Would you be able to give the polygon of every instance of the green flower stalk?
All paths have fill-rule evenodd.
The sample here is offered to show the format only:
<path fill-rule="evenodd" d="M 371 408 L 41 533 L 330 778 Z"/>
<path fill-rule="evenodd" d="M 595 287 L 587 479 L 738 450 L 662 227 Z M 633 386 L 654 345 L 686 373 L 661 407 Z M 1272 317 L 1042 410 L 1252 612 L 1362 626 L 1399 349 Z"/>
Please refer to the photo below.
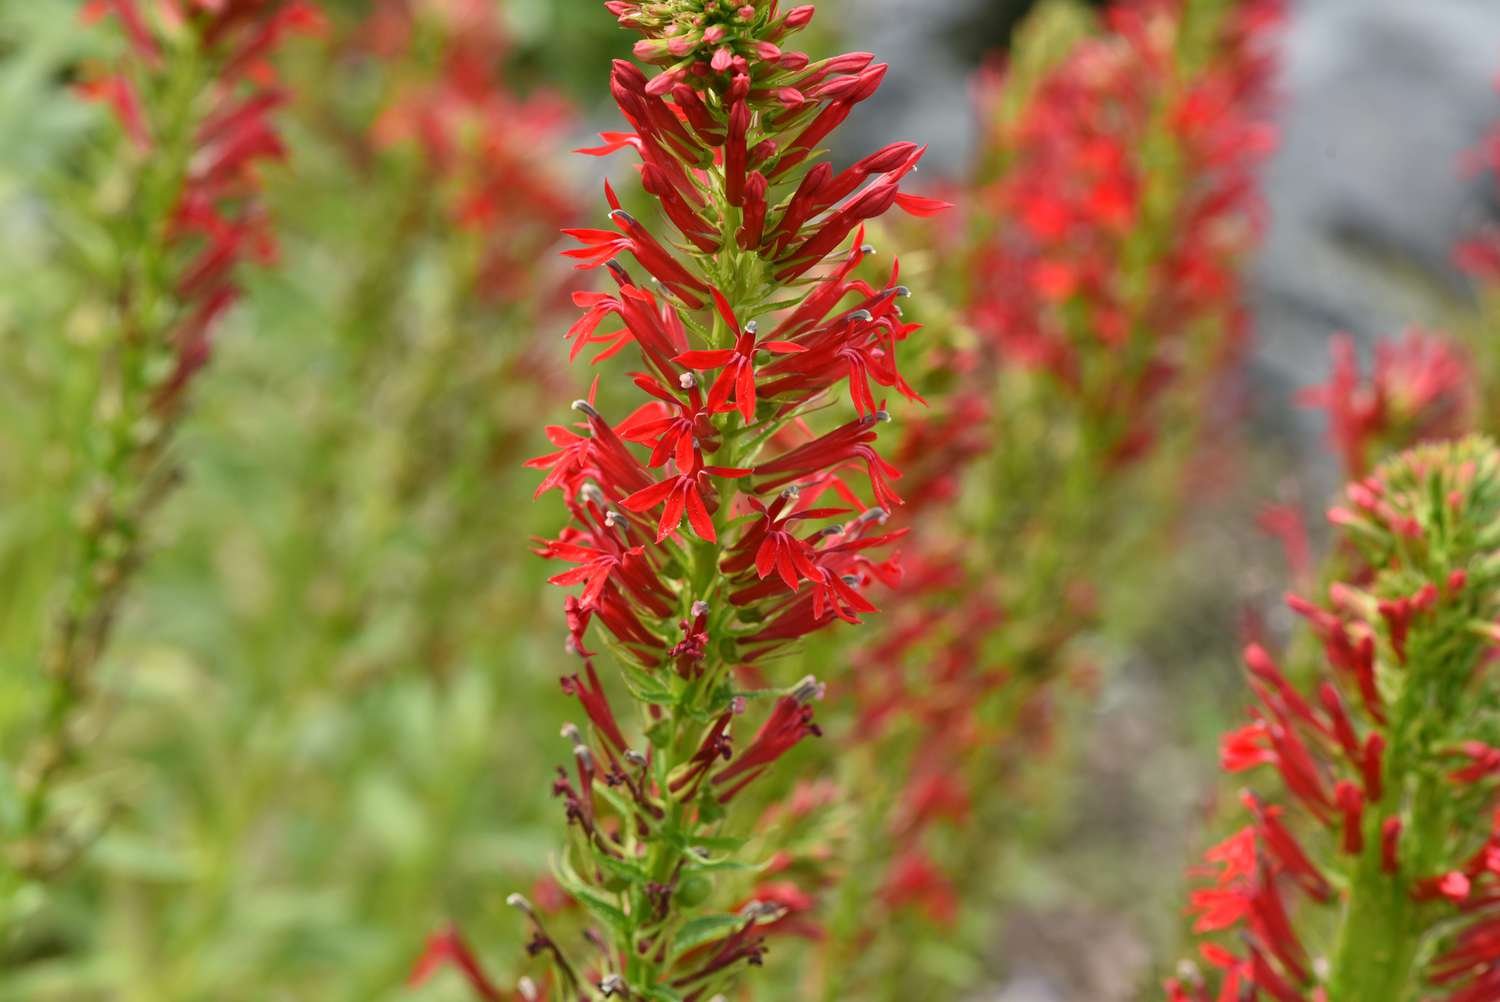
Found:
<path fill-rule="evenodd" d="M 1190 900 L 1211 977 L 1191 971 L 1166 985 L 1173 1000 L 1268 998 L 1283 1002 L 1415 1002 L 1420 999 L 1481 1002 L 1500 990 L 1500 815 L 1492 818 L 1500 760 L 1500 692 L 1492 674 L 1500 641 L 1500 453 L 1484 438 L 1413 448 L 1348 487 L 1346 504 L 1329 511 L 1330 520 L 1363 557 L 1363 573 L 1329 587 L 1324 602 L 1287 599 L 1321 644 L 1325 661 L 1315 686 L 1294 686 L 1266 650 L 1251 644 L 1245 657 L 1257 703 L 1251 723 L 1225 736 L 1221 759 L 1227 771 L 1273 772 L 1275 792 L 1243 792 L 1247 826 L 1209 852 Z"/>
<path fill-rule="evenodd" d="M 42 876 L 65 865 L 89 839 L 78 821 L 54 812 L 54 792 L 87 743 L 99 667 L 132 579 L 143 559 L 151 517 L 182 475 L 171 456 L 171 443 L 188 403 L 188 389 L 210 357 L 214 330 L 241 293 L 235 270 L 246 259 L 270 262 L 276 255 L 275 233 L 260 204 L 259 169 L 285 153 L 273 119 L 287 96 L 269 80 L 266 60 L 288 34 L 321 29 L 319 9 L 304 0 L 248 0 L 184 9 L 177 4 L 114 0 L 85 6 L 87 20 L 111 16 L 127 45 L 116 66 L 90 74 L 79 87 L 81 97 L 108 105 L 121 131 L 116 153 L 124 196 L 108 219 L 83 222 L 74 230 L 101 234 L 90 278 L 108 291 L 110 314 L 93 387 L 93 414 L 75 448 L 81 460 L 75 552 L 62 582 L 56 624 L 40 656 L 47 688 L 35 738 L 17 779 L 23 801 L 20 836 L 9 848 L 10 862 L 21 872 Z"/>
<path fill-rule="evenodd" d="M 815 60 L 785 46 L 814 16 L 810 5 L 782 11 L 775 0 L 615 0 L 605 6 L 641 38 L 634 54 L 657 73 L 617 60 L 610 87 L 631 131 L 606 133 L 595 156 L 628 150 L 638 155 L 640 181 L 676 234 L 659 239 L 606 188 L 611 229 L 573 229 L 580 268 L 607 267 L 614 289 L 575 295 L 584 314 L 568 333 L 574 356 L 593 348 L 595 362 L 631 348 L 643 367 L 631 377 L 641 403 L 623 418 L 606 419 L 608 404 L 594 395 L 574 403 L 580 424 L 547 429 L 556 451 L 531 463 L 546 473 L 538 493 L 561 489 L 572 521 L 558 537 L 539 541 L 541 555 L 570 564 L 552 582 L 581 589 L 567 600 L 569 647 L 584 663 L 564 684 L 588 718 L 589 730 L 566 726 L 574 763 L 553 785 L 570 821 L 568 845 L 557 860 L 557 879 L 598 926 L 587 963 L 537 923 L 531 952 L 550 956 L 555 985 L 563 997 L 706 1000 L 735 983 L 746 966 L 762 964 L 767 937 L 786 927 L 787 895 L 743 894 L 742 881 L 767 861 L 746 857 L 747 824 L 738 817 L 739 795 L 817 729 L 812 710 L 824 687 L 812 676 L 789 686 L 762 683 L 771 657 L 806 635 L 875 611 L 865 592 L 875 580 L 894 581 L 896 564 L 870 555 L 900 535 L 881 528 L 900 499 L 897 469 L 875 452 L 876 431 L 888 421 L 885 390 L 920 399 L 899 373 L 896 355 L 916 326 L 902 319 L 898 265 L 877 285 L 860 276 L 874 250 L 863 241 L 864 224 L 894 206 L 924 216 L 946 204 L 900 190 L 924 151 L 913 143 L 893 143 L 836 172 L 818 153 L 829 134 L 878 87 L 886 68 L 866 52 Z M 624 689 L 641 713 L 639 733 L 618 717 L 594 661 L 599 643 L 613 651 Z"/>

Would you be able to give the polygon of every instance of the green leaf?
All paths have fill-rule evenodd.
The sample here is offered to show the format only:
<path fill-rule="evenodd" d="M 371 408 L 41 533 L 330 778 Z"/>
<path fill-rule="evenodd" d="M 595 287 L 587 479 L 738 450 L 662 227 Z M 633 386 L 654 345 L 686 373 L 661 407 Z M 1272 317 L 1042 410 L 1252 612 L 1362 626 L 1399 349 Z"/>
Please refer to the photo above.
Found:
<path fill-rule="evenodd" d="M 629 916 L 620 908 L 610 901 L 608 897 L 583 881 L 565 859 L 559 859 L 555 866 L 555 875 L 558 881 L 569 894 L 582 903 L 600 920 L 622 935 L 628 933 L 631 927 Z"/>
<path fill-rule="evenodd" d="M 729 934 L 743 924 L 745 920 L 736 915 L 728 914 L 715 914 L 697 917 L 684 923 L 673 941 L 673 949 L 680 955 L 702 944 Z"/>

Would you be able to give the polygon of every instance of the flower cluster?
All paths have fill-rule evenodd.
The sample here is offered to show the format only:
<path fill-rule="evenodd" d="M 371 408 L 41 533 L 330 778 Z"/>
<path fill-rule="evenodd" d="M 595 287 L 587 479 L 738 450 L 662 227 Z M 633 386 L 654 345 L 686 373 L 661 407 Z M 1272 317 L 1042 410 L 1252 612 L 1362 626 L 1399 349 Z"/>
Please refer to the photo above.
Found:
<path fill-rule="evenodd" d="M 1072 641 L 1098 619 L 1101 585 L 1127 553 L 1099 546 L 1102 539 L 1151 539 L 1149 519 L 1161 517 L 1160 483 L 1180 481 L 1197 432 L 1212 420 L 1245 333 L 1239 272 L 1260 223 L 1254 173 L 1271 144 L 1265 109 L 1274 3 L 1239 4 L 1213 10 L 1161 0 L 1113 4 L 1104 19 L 1051 58 L 1060 27 L 1042 20 L 1022 35 L 1004 78 L 990 73 L 979 85 L 985 159 L 969 198 L 979 209 L 967 234 L 941 234 L 937 246 L 965 287 L 955 294 L 974 337 L 953 346 L 943 372 L 956 386 L 931 413 L 908 425 L 898 455 L 920 485 L 899 517 L 911 522 L 898 608 L 859 657 L 865 668 L 850 686 L 882 776 L 901 761 L 906 781 L 895 802 L 872 808 L 864 827 L 885 874 L 852 877 L 851 896 L 881 894 L 888 905 L 944 923 L 963 899 L 959 874 L 972 885 L 1019 790 L 1013 783 L 997 796 L 996 775 L 1015 777 L 1049 745 L 1065 679 L 1086 691 L 1094 675 Z M 841 933 L 853 944 L 894 928 L 895 967 L 905 967 L 904 935 L 895 918 L 884 916 Z M 897 995 L 918 987 L 875 971 L 869 979 Z M 871 968 L 880 951 L 863 951 L 858 961 Z"/>
<path fill-rule="evenodd" d="M 24 776 L 29 830 L 47 827 L 51 786 L 78 753 L 74 717 L 92 685 L 92 670 L 103 655 L 122 595 L 139 561 L 143 524 L 177 479 L 166 454 L 190 384 L 209 358 L 214 327 L 241 294 L 235 271 L 246 259 L 267 262 L 276 256 L 276 236 L 259 200 L 261 167 L 285 155 L 273 118 L 289 97 L 278 85 L 269 61 L 288 34 L 321 30 L 319 8 L 305 0 L 152 0 L 92 0 L 82 12 L 90 24 L 110 16 L 124 37 L 123 53 L 112 66 L 91 68 L 78 88 L 81 97 L 109 107 L 124 137 L 106 169 L 128 194 L 106 228 L 96 219 L 85 225 L 106 230 L 120 242 L 115 265 L 96 280 L 107 289 L 111 312 L 110 350 L 101 353 L 99 425 L 80 451 L 90 459 L 88 494 L 80 504 L 79 553 L 66 584 L 57 630 L 44 657 L 51 687 L 40 736 Z M 39 847 L 27 856 L 28 868 L 47 869 L 58 862 Z"/>
<path fill-rule="evenodd" d="M 873 581 L 895 582 L 896 564 L 875 553 L 900 534 L 884 529 L 901 473 L 874 449 L 889 392 L 919 400 L 898 369 L 898 351 L 917 326 L 902 319 L 898 264 L 877 284 L 864 277 L 864 224 L 895 206 L 919 215 L 945 204 L 900 190 L 924 150 L 895 142 L 837 172 L 817 155 L 825 138 L 877 88 L 887 68 L 862 52 L 815 61 L 787 44 L 814 16 L 810 5 L 781 11 L 776 0 L 613 0 L 605 6 L 640 36 L 635 62 L 616 61 L 609 84 L 630 131 L 605 133 L 591 155 L 633 151 L 642 185 L 674 232 L 660 238 L 606 187 L 610 228 L 572 228 L 579 268 L 607 270 L 612 289 L 574 295 L 583 314 L 567 333 L 573 357 L 588 351 L 596 363 L 633 347 L 642 368 L 629 376 L 640 405 L 612 420 L 597 388 L 573 406 L 581 422 L 547 429 L 556 451 L 528 463 L 545 472 L 537 494 L 560 490 L 571 519 L 560 535 L 538 542 L 540 555 L 572 565 L 550 580 L 580 590 L 565 601 L 570 648 L 584 663 L 562 686 L 577 699 L 589 728 L 565 727 L 575 766 L 553 784 L 569 819 L 570 840 L 556 867 L 561 886 L 606 930 L 589 964 L 577 963 L 537 920 L 531 951 L 549 956 L 555 982 L 566 996 L 705 1000 L 762 957 L 766 935 L 789 929 L 790 895 L 765 886 L 733 907 L 729 874 L 745 867 L 744 840 L 728 822 L 743 792 L 803 739 L 819 733 L 811 708 L 824 686 L 811 677 L 784 689 L 752 688 L 768 658 L 806 635 L 874 611 L 866 592 Z M 593 664 L 598 643 L 614 650 L 627 693 L 642 711 L 643 734 L 633 737 Z M 739 721 L 753 714 L 761 722 L 746 736 Z"/>
<path fill-rule="evenodd" d="M 1346 477 L 1357 478 L 1367 473 L 1371 459 L 1423 441 L 1458 437 L 1472 428 L 1477 410 L 1467 354 L 1447 336 L 1412 328 L 1398 341 L 1382 341 L 1376 345 L 1372 369 L 1367 380 L 1361 378 L 1355 343 L 1349 335 L 1340 335 L 1332 341 L 1332 369 L 1327 383 L 1303 390 L 1298 399 L 1305 405 L 1322 409 L 1327 413 L 1329 439 L 1341 459 Z"/>
<path fill-rule="evenodd" d="M 511 44 L 496 6 L 484 0 L 384 0 L 362 24 L 361 44 L 380 61 L 389 91 L 370 133 L 379 149 L 416 145 L 422 156 L 425 183 L 438 189 L 452 225 L 483 239 L 476 288 L 484 296 L 499 299 L 520 299 L 534 270 L 530 264 L 574 214 L 573 201 L 536 150 L 552 145 L 572 120 L 571 108 L 559 96 L 545 91 L 521 97 L 508 85 L 502 72 Z"/>
<path fill-rule="evenodd" d="M 1489 818 L 1500 764 L 1500 691 L 1491 674 L 1500 639 L 1500 456 L 1489 441 L 1472 438 L 1414 448 L 1348 486 L 1346 504 L 1330 511 L 1330 520 L 1362 553 L 1368 570 L 1361 580 L 1330 585 L 1325 603 L 1288 598 L 1322 648 L 1325 663 L 1313 684 L 1298 686 L 1258 644 L 1247 648 L 1245 658 L 1257 704 L 1250 723 L 1224 737 L 1221 756 L 1226 771 L 1266 770 L 1274 775 L 1276 793 L 1242 793 L 1247 825 L 1209 852 L 1189 904 L 1212 977 L 1191 970 L 1166 985 L 1174 1001 L 1268 997 L 1283 1002 L 1325 998 L 1381 1002 L 1420 997 L 1478 1002 L 1500 993 L 1500 935 L 1494 908 L 1500 886 L 1500 839 Z"/>
<path fill-rule="evenodd" d="M 260 164 L 283 158 L 285 150 L 272 119 L 290 96 L 277 86 L 268 61 L 287 33 L 321 31 L 324 17 L 308 0 L 244 0 L 221 2 L 163 0 L 143 5 L 134 0 L 94 0 L 84 10 L 86 20 L 114 14 L 131 44 L 129 65 L 88 78 L 79 88 L 83 97 L 108 104 L 141 157 L 158 162 L 162 176 L 142 179 L 160 183 L 164 191 L 142 191 L 143 196 L 164 195 L 166 214 L 146 222 L 163 253 L 182 263 L 173 265 L 164 326 L 175 351 L 175 368 L 154 389 L 154 404 L 160 411 L 174 408 L 195 372 L 207 361 L 213 324 L 241 294 L 233 275 L 238 264 L 248 257 L 266 264 L 276 257 L 275 235 L 258 201 Z"/>
<path fill-rule="evenodd" d="M 1161 432 L 1162 401 L 1176 382 L 1212 374 L 1234 358 L 1243 341 L 1246 319 L 1239 300 L 1239 265 L 1260 230 L 1255 172 L 1275 140 L 1263 113 L 1270 68 L 1268 41 L 1281 9 L 1274 0 L 1232 5 L 1225 11 L 1197 11 L 1176 0 L 1142 0 L 1110 6 L 1107 33 L 1078 45 L 1034 86 L 1018 114 L 1007 114 L 1010 92 L 995 75 L 979 88 L 992 131 L 984 140 L 1000 164 L 998 176 L 976 194 L 987 218 L 1003 221 L 976 252 L 970 301 L 973 324 L 1008 361 L 1044 371 L 1084 410 L 1104 440 L 1098 446 L 1122 461 L 1149 448 Z M 1194 51 L 1202 29 L 1212 38 L 1211 53 Z"/>

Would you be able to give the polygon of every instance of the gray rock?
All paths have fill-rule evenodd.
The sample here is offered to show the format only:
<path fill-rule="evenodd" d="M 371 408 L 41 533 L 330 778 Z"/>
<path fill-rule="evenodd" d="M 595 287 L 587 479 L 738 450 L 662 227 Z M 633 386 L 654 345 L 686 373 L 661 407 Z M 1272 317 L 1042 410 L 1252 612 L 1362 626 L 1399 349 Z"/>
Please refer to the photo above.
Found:
<path fill-rule="evenodd" d="M 1467 289 L 1451 261 L 1451 246 L 1484 215 L 1490 181 L 1461 175 L 1459 159 L 1500 117 L 1500 99 L 1492 85 L 1500 64 L 1500 4 L 1477 0 L 1306 0 L 1293 9 L 1284 44 L 1280 88 L 1282 145 L 1263 179 L 1272 225 L 1251 281 L 1257 316 L 1266 416 L 1283 430 L 1310 431 L 1317 422 L 1310 416 L 1286 419 L 1291 393 L 1327 372 L 1327 338 L 1345 329 L 1366 342 L 1413 324 L 1437 324 Z"/>

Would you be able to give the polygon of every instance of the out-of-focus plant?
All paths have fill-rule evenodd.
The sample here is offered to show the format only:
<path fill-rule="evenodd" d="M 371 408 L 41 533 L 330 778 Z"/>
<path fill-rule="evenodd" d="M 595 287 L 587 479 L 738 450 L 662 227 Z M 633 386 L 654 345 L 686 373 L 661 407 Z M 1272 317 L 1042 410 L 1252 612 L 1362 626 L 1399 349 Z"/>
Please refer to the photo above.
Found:
<path fill-rule="evenodd" d="M 31 671 L 40 681 L 34 718 L 23 722 L 13 781 L 0 786 L 19 803 L 4 806 L 7 882 L 51 875 L 74 859 L 111 813 L 106 800 L 63 795 L 103 717 L 99 672 L 121 606 L 150 542 L 151 521 L 180 476 L 171 448 L 194 381 L 209 356 L 220 317 L 243 295 L 237 272 L 245 259 L 269 262 L 276 254 L 276 238 L 262 204 L 259 169 L 285 152 L 272 118 L 286 100 L 265 62 L 288 33 L 316 31 L 323 21 L 315 5 L 297 0 L 200 6 L 118 0 L 88 4 L 82 11 L 90 23 L 106 17 L 120 38 L 105 62 L 86 68 L 78 95 L 108 107 L 116 127 L 90 151 L 72 203 L 50 203 L 57 229 L 72 241 L 70 264 L 88 275 L 84 287 L 98 308 L 88 337 L 75 341 L 81 358 L 67 358 L 66 371 L 53 374 L 64 406 L 76 405 L 78 412 L 59 421 L 68 428 L 68 506 L 75 521 L 54 593 L 57 609 Z"/>
<path fill-rule="evenodd" d="M 285 268 L 245 280 L 245 304 L 226 322 L 211 376 L 195 386 L 195 420 L 174 449 L 193 472 L 156 520 L 166 546 L 141 577 L 111 663 L 139 666 L 138 680 L 115 697 L 114 724 L 97 754 L 131 804 L 29 939 L 43 962 L 0 974 L 0 994 L 69 998 L 98 987 L 139 998 L 259 997 L 271 970 L 279 990 L 321 998 L 371 999 L 397 990 L 419 935 L 443 912 L 475 916 L 480 873 L 529 880 L 535 873 L 543 793 L 528 799 L 492 777 L 540 742 L 516 706 L 560 705 L 554 678 L 563 653 L 536 632 L 542 575 L 525 554 L 524 529 L 542 526 L 516 468 L 536 447 L 536 404 L 568 391 L 562 368 L 537 349 L 541 322 L 566 300 L 564 283 L 545 256 L 573 201 L 553 162 L 571 112 L 544 87 L 523 96 L 511 83 L 513 49 L 498 10 L 488 3 L 392 2 L 330 18 L 325 44 L 286 50 L 276 67 L 291 106 L 280 113 L 295 175 L 268 174 L 266 197 L 279 226 Z"/>
<path fill-rule="evenodd" d="M 1273 767 L 1277 792 L 1242 794 L 1251 822 L 1209 853 L 1190 903 L 1211 975 L 1189 971 L 1166 986 L 1174 1000 L 1232 998 L 1402 1000 L 1442 997 L 1476 1002 L 1500 992 L 1494 929 L 1495 834 L 1488 811 L 1494 803 L 1498 697 L 1490 673 L 1500 638 L 1500 456 L 1485 438 L 1413 448 L 1348 487 L 1346 504 L 1330 511 L 1330 520 L 1363 558 L 1363 574 L 1329 589 L 1327 604 L 1289 598 L 1324 648 L 1325 666 L 1316 686 L 1294 687 L 1264 648 L 1252 644 L 1245 653 L 1258 705 L 1251 723 L 1225 736 L 1221 758 L 1227 771 Z"/>
<path fill-rule="evenodd" d="M 1355 343 L 1348 335 L 1337 335 L 1332 342 L 1332 365 L 1327 383 L 1302 390 L 1300 403 L 1326 411 L 1330 444 L 1335 450 L 1347 478 L 1364 477 L 1373 460 L 1420 442 L 1456 438 L 1473 429 L 1478 416 L 1476 388 L 1470 375 L 1473 361 L 1449 335 L 1412 328 L 1401 339 L 1377 342 L 1369 376 L 1362 378 Z"/>
<path fill-rule="evenodd" d="M 537 921 L 530 950 L 548 955 L 555 986 L 565 998 L 707 999 L 762 959 L 765 939 L 796 915 L 788 888 L 742 889 L 767 860 L 750 855 L 741 793 L 816 728 L 811 705 L 824 689 L 812 676 L 790 686 L 766 684 L 762 664 L 804 636 L 875 610 L 863 593 L 875 579 L 893 581 L 893 566 L 868 555 L 895 537 L 881 527 L 900 500 L 892 483 L 901 474 L 873 450 L 878 425 L 889 419 L 878 386 L 915 398 L 896 368 L 896 348 L 915 328 L 901 319 L 896 266 L 879 286 L 859 278 L 865 222 L 896 206 L 921 215 L 944 207 L 899 188 L 923 153 L 914 143 L 893 143 L 837 173 L 816 155 L 823 141 L 879 85 L 886 68 L 864 52 L 817 60 L 782 46 L 814 16 L 811 5 L 779 10 L 777 2 L 612 2 L 606 5 L 623 26 L 642 34 L 634 54 L 660 71 L 651 77 L 630 61 L 615 62 L 610 88 L 632 130 L 606 134 L 595 155 L 630 149 L 641 158 L 640 181 L 678 233 L 675 249 L 657 239 L 605 188 L 614 229 L 569 230 L 582 246 L 568 253 L 587 267 L 607 266 L 618 291 L 575 295 L 585 314 L 568 332 L 575 356 L 590 350 L 596 362 L 633 346 L 645 369 L 632 377 L 645 402 L 617 424 L 605 419 L 593 395 L 574 404 L 585 423 L 548 430 L 557 451 L 533 462 L 547 473 L 538 492 L 560 488 L 573 520 L 560 536 L 539 543 L 542 555 L 575 565 L 551 581 L 583 590 L 566 601 L 571 648 L 585 663 L 563 686 L 578 698 L 591 726 L 588 735 L 568 724 L 577 776 L 562 771 L 553 789 L 566 805 L 571 837 L 555 868 L 560 883 L 593 920 L 586 962 Z M 617 655 L 624 689 L 642 713 L 643 741 L 629 738 L 592 663 L 601 641 Z M 444 935 L 432 950 L 459 962 L 484 997 L 500 997 Z M 736 718 L 769 703 L 757 729 L 736 747 Z M 651 282 L 640 282 L 615 258 L 629 251 Z M 859 493 L 844 480 L 848 469 L 861 470 L 869 491 Z M 533 916 L 533 905 L 516 895 L 511 902 Z M 830 416 L 849 405 L 852 419 Z"/>
<path fill-rule="evenodd" d="M 948 402 L 908 428 L 900 453 L 913 503 L 899 514 L 913 532 L 903 546 L 906 574 L 880 638 L 854 656 L 862 671 L 848 680 L 859 712 L 859 751 L 843 754 L 854 811 L 846 873 L 821 958 L 823 997 L 838 998 L 853 985 L 871 997 L 913 997 L 943 983 L 951 991 L 978 977 L 1001 880 L 996 867 L 1038 803 L 1042 769 L 1066 686 L 1089 690 L 1093 670 L 1078 644 L 1108 621 L 1116 632 L 1134 594 L 1148 587 L 1150 559 L 1203 478 L 1207 447 L 1225 449 L 1247 328 L 1239 274 L 1260 227 L 1254 172 L 1272 144 L 1265 110 L 1276 3 L 1152 2 L 1116 3 L 1098 24 L 1074 7 L 1049 7 L 1023 32 L 1006 72 L 987 73 L 978 85 L 984 139 L 978 176 L 964 194 L 970 207 L 937 242 L 935 274 L 953 276 L 968 331 L 921 386 L 948 386 Z"/>

